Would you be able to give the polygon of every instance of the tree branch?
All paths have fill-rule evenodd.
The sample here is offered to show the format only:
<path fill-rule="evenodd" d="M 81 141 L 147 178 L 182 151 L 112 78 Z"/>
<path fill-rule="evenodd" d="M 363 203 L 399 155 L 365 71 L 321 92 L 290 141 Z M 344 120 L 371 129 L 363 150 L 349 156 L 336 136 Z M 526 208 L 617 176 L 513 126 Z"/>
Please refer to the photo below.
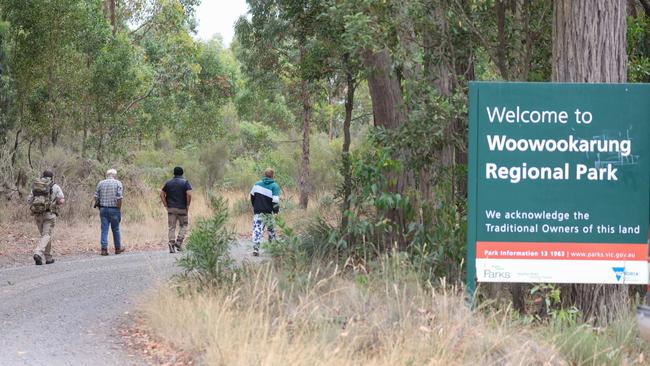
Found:
<path fill-rule="evenodd" d="M 498 67 L 498 58 L 490 44 L 483 36 L 481 32 L 477 29 L 475 25 L 466 13 L 461 4 L 456 0 L 455 0 L 454 4 L 462 15 L 464 19 L 467 23 L 472 32 L 473 32 L 485 49 L 492 62 L 497 66 L 497 70 L 499 70 L 500 75 L 502 70 Z M 500 76 L 505 78 L 504 74 Z"/>
<path fill-rule="evenodd" d="M 154 82 L 149 89 L 144 95 L 140 96 L 135 99 L 123 110 L 122 115 L 125 115 L 134 105 L 143 100 L 149 97 L 155 88 L 156 84 L 156 82 Z"/>

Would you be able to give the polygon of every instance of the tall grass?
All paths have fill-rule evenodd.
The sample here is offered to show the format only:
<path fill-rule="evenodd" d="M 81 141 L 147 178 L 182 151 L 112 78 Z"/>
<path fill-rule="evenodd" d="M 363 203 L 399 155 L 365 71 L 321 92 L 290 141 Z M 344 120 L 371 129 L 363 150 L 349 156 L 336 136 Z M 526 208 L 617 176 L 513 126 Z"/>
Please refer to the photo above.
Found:
<path fill-rule="evenodd" d="M 386 270 L 369 275 L 338 272 L 337 267 L 309 272 L 300 281 L 286 282 L 273 265 L 244 266 L 240 278 L 233 281 L 233 285 L 216 288 L 209 292 L 193 292 L 181 283 L 183 297 L 179 295 L 179 287 L 160 287 L 144 306 L 147 323 L 156 333 L 177 346 L 195 353 L 208 365 L 490 365 L 566 365 L 553 345 L 536 340 L 530 332 L 507 321 L 508 314 L 498 313 L 486 314 L 470 312 L 459 293 L 434 290 L 421 286 L 414 280 L 417 276 L 404 271 Z M 386 261 L 385 266 L 396 265 Z"/>

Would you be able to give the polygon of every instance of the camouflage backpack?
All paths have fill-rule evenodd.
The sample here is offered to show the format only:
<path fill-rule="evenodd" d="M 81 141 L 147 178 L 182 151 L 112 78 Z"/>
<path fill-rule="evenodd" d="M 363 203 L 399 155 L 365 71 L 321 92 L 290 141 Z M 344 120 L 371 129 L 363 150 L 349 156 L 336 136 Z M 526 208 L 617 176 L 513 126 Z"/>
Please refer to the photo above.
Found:
<path fill-rule="evenodd" d="M 32 187 L 32 193 L 33 199 L 30 208 L 31 212 L 35 214 L 41 214 L 46 212 L 50 210 L 52 199 L 52 191 L 53 183 L 50 178 L 38 178 L 33 182 Z"/>

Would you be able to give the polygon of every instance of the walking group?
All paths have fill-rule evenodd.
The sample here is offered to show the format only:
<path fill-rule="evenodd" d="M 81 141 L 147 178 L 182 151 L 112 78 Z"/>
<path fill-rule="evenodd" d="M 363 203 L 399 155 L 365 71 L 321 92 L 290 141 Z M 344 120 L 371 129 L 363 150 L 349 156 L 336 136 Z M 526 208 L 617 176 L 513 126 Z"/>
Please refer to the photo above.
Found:
<path fill-rule="evenodd" d="M 65 196 L 60 186 L 54 182 L 54 172 L 46 169 L 33 183 L 28 201 L 41 237 L 34 251 L 33 258 L 36 265 L 55 263 L 51 251 L 53 231 L 62 206 L 65 204 Z M 100 227 L 100 255 L 108 257 L 108 242 L 109 228 L 112 234 L 115 255 L 123 253 L 125 249 L 123 245 L 120 230 L 120 224 L 122 220 L 122 204 L 124 197 L 123 183 L 117 179 L 117 169 L 109 169 L 106 173 L 106 178 L 97 184 L 94 195 L 93 207 L 99 209 Z M 174 167 L 173 178 L 165 182 L 160 192 L 160 199 L 167 212 L 168 224 L 168 248 L 170 253 L 183 251 L 183 242 L 188 231 L 189 220 L 188 215 L 192 197 L 192 187 L 189 181 L 183 178 L 184 172 L 183 167 Z M 279 204 L 280 188 L 274 180 L 274 171 L 268 167 L 264 172 L 264 177 L 254 185 L 250 193 L 253 215 L 252 235 L 254 256 L 258 256 L 264 229 L 268 230 L 268 241 L 275 240 L 274 221 L 274 214 L 279 213 Z"/>

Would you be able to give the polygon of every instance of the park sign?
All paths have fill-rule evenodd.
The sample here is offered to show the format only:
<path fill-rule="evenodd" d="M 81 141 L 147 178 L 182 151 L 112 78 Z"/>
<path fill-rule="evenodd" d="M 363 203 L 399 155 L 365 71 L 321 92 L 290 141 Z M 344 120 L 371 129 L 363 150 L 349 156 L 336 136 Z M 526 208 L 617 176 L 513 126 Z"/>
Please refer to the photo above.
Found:
<path fill-rule="evenodd" d="M 643 284 L 648 283 L 648 238 L 650 174 L 650 84 L 470 83 L 468 194 L 468 288 L 472 292 L 476 282 L 519 282 Z"/>

